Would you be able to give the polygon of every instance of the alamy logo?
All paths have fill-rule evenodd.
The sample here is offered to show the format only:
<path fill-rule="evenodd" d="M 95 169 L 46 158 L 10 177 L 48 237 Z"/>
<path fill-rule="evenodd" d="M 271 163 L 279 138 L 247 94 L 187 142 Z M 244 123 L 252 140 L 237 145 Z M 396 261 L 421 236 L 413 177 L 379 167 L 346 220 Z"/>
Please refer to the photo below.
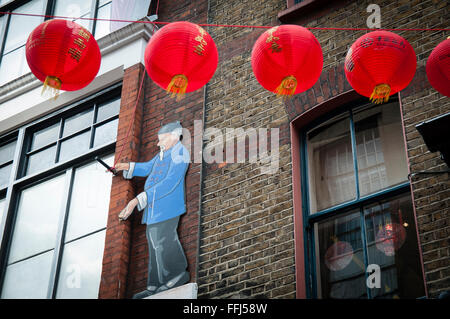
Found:
<path fill-rule="evenodd" d="M 279 167 L 279 128 L 225 128 L 221 129 L 213 127 L 203 130 L 203 122 L 200 120 L 194 120 L 194 135 L 192 138 L 189 129 L 183 128 L 182 135 L 183 137 L 182 142 L 191 155 L 190 158 L 186 154 L 182 154 L 177 152 L 172 152 L 172 158 L 175 163 L 182 161 L 189 162 L 200 163 L 204 162 L 208 164 L 216 163 L 222 165 L 236 163 L 255 163 L 260 165 L 261 174 L 272 174 L 276 173 Z"/>
<path fill-rule="evenodd" d="M 366 272 L 369 273 L 368 278 L 367 276 L 366 283 L 367 287 L 371 289 L 374 288 L 381 288 L 381 270 L 379 265 L 375 264 L 369 264 L 367 268 Z"/>
<path fill-rule="evenodd" d="M 381 28 L 381 10 L 379 5 L 375 4 L 369 4 L 366 11 L 373 14 L 370 14 L 366 21 L 368 28 Z"/>

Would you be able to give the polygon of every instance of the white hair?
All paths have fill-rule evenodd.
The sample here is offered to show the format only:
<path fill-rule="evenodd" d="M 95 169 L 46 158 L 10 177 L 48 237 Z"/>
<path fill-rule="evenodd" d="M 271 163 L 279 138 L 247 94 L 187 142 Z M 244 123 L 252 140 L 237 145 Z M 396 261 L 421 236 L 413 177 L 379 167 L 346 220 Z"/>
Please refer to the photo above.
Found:
<path fill-rule="evenodd" d="M 174 129 L 171 133 L 172 135 L 177 137 L 179 138 L 182 134 L 182 128 L 178 128 Z"/>

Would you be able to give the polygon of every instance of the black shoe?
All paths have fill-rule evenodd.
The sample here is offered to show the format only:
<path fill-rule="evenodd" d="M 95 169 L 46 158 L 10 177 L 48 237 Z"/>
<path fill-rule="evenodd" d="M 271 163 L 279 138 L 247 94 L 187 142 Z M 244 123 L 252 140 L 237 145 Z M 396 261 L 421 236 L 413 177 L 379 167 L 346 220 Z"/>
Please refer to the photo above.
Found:
<path fill-rule="evenodd" d="M 142 299 L 150 296 L 154 294 L 155 294 L 156 290 L 157 287 L 151 286 L 152 287 L 148 286 L 147 289 L 134 295 L 132 298 L 133 299 Z"/>
<path fill-rule="evenodd" d="M 182 285 L 190 281 L 190 276 L 189 272 L 186 271 L 176 276 L 165 284 L 161 286 L 157 289 L 155 293 L 159 293 Z"/>

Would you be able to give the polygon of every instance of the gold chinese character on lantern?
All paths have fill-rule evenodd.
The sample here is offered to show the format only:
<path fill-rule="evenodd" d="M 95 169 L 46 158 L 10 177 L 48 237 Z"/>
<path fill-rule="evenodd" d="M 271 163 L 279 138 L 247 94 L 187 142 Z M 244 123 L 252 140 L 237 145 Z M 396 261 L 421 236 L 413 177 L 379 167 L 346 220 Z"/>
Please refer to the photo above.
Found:
<path fill-rule="evenodd" d="M 85 40 L 89 40 L 90 38 L 90 36 L 88 32 L 84 28 L 80 28 L 78 32 L 78 36 L 79 35 L 85 39 Z"/>
<path fill-rule="evenodd" d="M 71 56 L 74 59 L 78 62 L 81 57 L 81 53 L 82 53 L 81 51 L 75 48 L 69 48 L 68 52 Z"/>
<path fill-rule="evenodd" d="M 206 32 L 203 28 L 199 27 L 198 28 L 198 29 L 200 33 L 201 34 L 195 37 L 195 41 L 199 42 L 199 44 L 194 47 L 194 52 L 199 55 L 203 55 L 203 51 L 205 50 L 205 46 L 207 45 L 206 39 L 205 41 L 204 36 L 206 33 Z"/>
<path fill-rule="evenodd" d="M 276 41 L 279 40 L 279 37 L 274 36 L 273 34 L 277 29 L 279 27 L 273 27 L 267 31 L 269 35 L 266 40 L 266 43 L 271 43 L 271 45 L 272 53 L 276 52 L 280 52 L 282 49 Z"/>
<path fill-rule="evenodd" d="M 81 50 L 84 50 L 86 46 L 85 41 L 84 43 L 83 38 L 78 38 L 74 39 L 73 43 L 77 45 Z"/>

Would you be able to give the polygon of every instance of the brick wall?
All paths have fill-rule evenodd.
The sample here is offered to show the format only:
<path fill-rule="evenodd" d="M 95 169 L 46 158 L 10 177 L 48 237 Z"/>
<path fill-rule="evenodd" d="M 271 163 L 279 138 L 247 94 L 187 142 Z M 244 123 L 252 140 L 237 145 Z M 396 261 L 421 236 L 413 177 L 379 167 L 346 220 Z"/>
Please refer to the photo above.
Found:
<path fill-rule="evenodd" d="M 356 98 L 345 77 L 343 62 L 348 49 L 366 31 L 313 31 L 322 46 L 324 57 L 324 67 L 321 77 L 314 87 L 283 104 L 259 85 L 252 74 L 250 60 L 251 49 L 261 30 L 234 28 L 215 28 L 209 30 L 219 48 L 219 68 L 207 87 L 206 120 L 205 126 L 219 128 L 280 127 L 280 133 L 287 138 L 280 141 L 280 170 L 274 175 L 260 175 L 256 164 L 204 165 L 200 244 L 199 275 L 199 297 L 249 297 L 288 298 L 295 297 L 296 279 L 303 282 L 304 278 L 295 278 L 291 168 L 290 147 L 288 125 L 289 121 L 331 99 L 352 96 Z M 414 175 L 412 182 L 413 195 L 428 291 L 430 296 L 436 296 L 441 290 L 449 289 L 449 187 L 448 175 Z M 419 122 L 449 111 L 450 101 L 431 88 L 426 80 L 425 69 L 426 60 L 432 49 L 446 37 L 442 32 L 404 32 L 399 33 L 411 43 L 418 58 L 417 72 L 413 81 L 401 94 L 401 100 L 410 168 L 412 173 L 426 169 L 436 170 L 446 168 L 437 153 L 429 153 L 415 127 Z M 328 6 L 286 22 L 305 26 L 366 27 L 367 6 L 374 2 L 381 7 L 381 27 L 386 28 L 448 28 L 449 6 L 445 1 L 338 1 Z M 277 14 L 286 7 L 286 1 L 266 1 L 262 4 L 255 1 L 210 1 L 208 22 L 221 24 L 278 25 Z"/>
<path fill-rule="evenodd" d="M 193 139 L 194 133 L 194 120 L 203 120 L 204 91 L 200 90 L 187 94 L 184 99 L 179 102 L 169 96 L 164 90 L 160 88 L 147 76 L 145 91 L 145 101 L 142 122 L 141 146 L 139 152 L 139 161 L 148 161 L 158 153 L 157 142 L 157 132 L 162 125 L 179 119 L 183 127 L 189 130 Z M 186 197 L 187 213 L 181 216 L 178 231 L 180 240 L 185 252 L 189 264 L 188 268 L 191 278 L 191 282 L 197 282 L 197 265 L 199 214 L 200 174 L 201 164 L 192 162 L 189 167 L 186 178 Z M 145 232 L 145 225 L 141 224 L 141 213 L 137 213 L 131 221 L 133 230 L 131 240 L 131 247 L 128 280 L 127 285 L 127 298 L 146 288 L 148 261 L 148 250 Z M 196 23 L 206 23 L 207 1 L 160 1 L 158 16 L 160 21 L 177 21 L 184 20 Z M 137 194 L 142 190 L 145 179 L 141 178 L 136 181 Z M 191 160 L 193 155 L 191 151 Z"/>
<path fill-rule="evenodd" d="M 124 152 L 124 158 L 147 161 L 157 153 L 156 133 L 160 125 L 179 119 L 194 137 L 194 121 L 204 119 L 205 128 L 217 128 L 224 134 L 226 128 L 280 128 L 279 169 L 275 174 L 261 174 L 260 163 L 239 163 L 191 164 L 186 181 L 188 213 L 181 218 L 179 230 L 180 238 L 188 257 L 191 281 L 199 284 L 199 298 L 296 298 L 296 284 L 305 281 L 303 277 L 296 278 L 294 236 L 294 221 L 291 148 L 289 123 L 301 114 L 319 114 L 317 106 L 333 99 L 357 98 L 345 78 L 343 62 L 349 46 L 365 32 L 331 31 L 313 31 L 322 46 L 324 57 L 324 68 L 319 80 L 313 88 L 284 102 L 262 88 L 253 76 L 250 60 L 251 50 L 255 41 L 263 31 L 259 29 L 207 27 L 215 41 L 219 52 L 219 63 L 217 71 L 205 89 L 189 94 L 180 102 L 171 99 L 147 77 L 142 100 L 142 115 L 137 116 L 132 140 Z M 129 297 L 146 287 L 148 254 L 144 225 L 140 224 L 141 213 L 136 214 L 127 222 L 118 224 L 117 214 L 127 201 L 142 190 L 144 178 L 130 182 L 115 176 L 113 184 L 104 260 L 100 297 L 115 298 Z M 413 175 L 412 186 L 427 287 L 430 296 L 436 296 L 441 290 L 449 289 L 449 187 L 448 174 L 436 175 Z M 422 170 L 446 168 L 437 153 L 429 153 L 414 125 L 450 110 L 449 99 L 440 95 L 426 81 L 425 62 L 432 49 L 445 38 L 443 32 L 398 32 L 412 44 L 418 58 L 418 67 L 414 80 L 401 94 L 401 100 L 410 168 L 412 173 Z M 328 7 L 288 23 L 300 23 L 305 26 L 338 26 L 366 27 L 367 5 L 374 2 L 381 7 L 382 27 L 438 28 L 448 27 L 448 5 L 443 1 L 336 1 L 336 6 Z M 262 25 L 278 25 L 277 14 L 286 8 L 286 1 L 272 0 L 263 2 L 244 0 L 206 1 L 160 1 L 159 21 L 174 21 L 185 20 L 200 23 Z M 137 82 L 143 66 L 135 66 L 125 71 L 121 111 L 119 123 L 118 148 L 123 138 L 130 106 L 136 98 Z"/>
<path fill-rule="evenodd" d="M 216 43 L 219 53 L 219 66 L 214 76 L 207 86 L 207 100 L 205 112 L 205 128 L 219 128 L 224 135 L 226 128 L 242 128 L 246 130 L 250 128 L 280 128 L 280 159 L 278 171 L 274 174 L 261 174 L 259 163 L 250 163 L 247 156 L 245 163 L 232 163 L 224 165 L 204 165 L 199 267 L 199 276 L 198 281 L 200 298 L 231 298 L 238 297 L 291 298 L 295 297 L 295 281 L 292 198 L 289 129 L 289 120 L 284 109 L 283 102 L 262 88 L 255 79 L 250 64 L 251 51 L 255 41 L 263 31 L 259 29 L 227 28 L 210 28 L 209 31 Z M 228 24 L 265 25 L 277 24 L 277 12 L 284 8 L 285 1 L 209 1 L 210 5 L 208 23 Z"/>

